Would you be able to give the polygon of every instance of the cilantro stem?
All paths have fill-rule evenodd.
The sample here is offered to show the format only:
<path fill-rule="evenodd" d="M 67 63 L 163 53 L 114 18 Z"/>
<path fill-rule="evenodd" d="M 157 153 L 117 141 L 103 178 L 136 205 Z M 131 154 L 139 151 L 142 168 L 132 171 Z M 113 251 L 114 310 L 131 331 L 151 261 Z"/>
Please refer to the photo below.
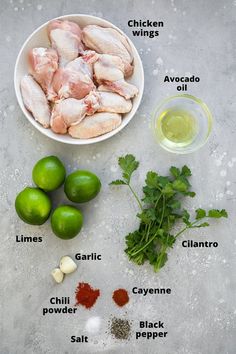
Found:
<path fill-rule="evenodd" d="M 141 252 L 142 251 L 155 239 L 162 224 L 164 216 L 165 208 L 165 197 L 163 194 L 163 200 L 162 213 L 160 222 L 158 228 L 156 232 L 151 239 L 138 250 L 133 253 L 128 253 L 131 255 L 129 256 L 134 256 Z"/>
<path fill-rule="evenodd" d="M 142 204 L 136 193 L 129 183 L 127 185 L 135 198 L 141 210 L 143 210 Z"/>
<path fill-rule="evenodd" d="M 159 227 L 157 231 L 150 240 L 139 249 L 133 253 L 128 253 L 131 255 L 129 256 L 134 256 L 142 251 L 154 240 L 158 233 L 159 229 Z"/>
<path fill-rule="evenodd" d="M 150 228 L 153 226 L 154 222 L 152 222 L 154 221 L 150 222 L 148 226 L 148 231 L 146 227 L 145 226 L 145 231 L 146 235 L 144 234 L 140 242 L 141 244 L 145 236 L 145 240 L 147 243 L 150 231 Z M 154 208 L 155 210 L 157 207 L 158 203 L 162 196 L 165 197 L 161 194 L 163 193 L 161 193 L 156 202 Z"/>
<path fill-rule="evenodd" d="M 174 236 L 175 238 L 175 239 L 179 236 L 190 227 L 188 226 L 187 226 L 184 228 Z"/>
<path fill-rule="evenodd" d="M 149 235 L 151 226 L 153 222 L 150 222 L 148 226 L 148 228 L 145 238 L 146 243 L 148 240 Z"/>
<path fill-rule="evenodd" d="M 199 221 L 200 220 L 195 220 L 195 221 L 191 223 L 177 233 L 174 237 L 177 238 L 179 236 L 188 229 L 190 229 L 194 227 L 194 225 L 198 223 Z"/>
<path fill-rule="evenodd" d="M 163 221 L 165 209 L 165 197 L 163 194 L 163 199 L 162 212 L 161 219 L 159 225 L 159 229 L 161 226 Z"/>
<path fill-rule="evenodd" d="M 161 193 L 157 200 L 155 204 L 155 207 L 154 208 L 156 209 L 159 201 L 160 199 L 163 195 L 162 193 Z"/>

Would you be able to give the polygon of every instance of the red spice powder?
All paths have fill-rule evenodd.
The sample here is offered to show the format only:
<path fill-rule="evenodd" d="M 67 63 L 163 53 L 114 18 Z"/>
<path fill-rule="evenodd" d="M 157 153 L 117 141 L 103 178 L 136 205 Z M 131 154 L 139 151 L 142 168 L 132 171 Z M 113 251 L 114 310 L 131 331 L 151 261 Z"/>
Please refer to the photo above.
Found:
<path fill-rule="evenodd" d="M 76 299 L 76 304 L 74 305 L 80 305 L 84 306 L 88 309 L 90 309 L 95 303 L 97 299 L 100 295 L 100 290 L 98 289 L 94 289 L 87 283 L 79 283 L 76 289 L 75 295 Z"/>
<path fill-rule="evenodd" d="M 129 302 L 129 298 L 127 290 L 123 289 L 118 289 L 113 292 L 113 297 L 112 297 L 114 301 L 117 305 L 121 307 L 123 306 Z"/>

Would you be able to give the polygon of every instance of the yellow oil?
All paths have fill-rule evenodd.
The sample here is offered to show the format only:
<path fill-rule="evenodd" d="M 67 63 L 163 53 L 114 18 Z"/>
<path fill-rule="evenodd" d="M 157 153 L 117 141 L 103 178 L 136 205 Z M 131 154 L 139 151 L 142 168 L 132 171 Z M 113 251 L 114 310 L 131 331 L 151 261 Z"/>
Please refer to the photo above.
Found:
<path fill-rule="evenodd" d="M 191 144 L 195 137 L 197 133 L 198 128 L 197 126 L 197 122 L 194 116 L 189 112 L 182 109 L 173 107 L 163 111 L 158 119 L 157 130 L 158 135 L 160 135 L 162 139 L 166 139 L 176 144 L 185 145 Z"/>

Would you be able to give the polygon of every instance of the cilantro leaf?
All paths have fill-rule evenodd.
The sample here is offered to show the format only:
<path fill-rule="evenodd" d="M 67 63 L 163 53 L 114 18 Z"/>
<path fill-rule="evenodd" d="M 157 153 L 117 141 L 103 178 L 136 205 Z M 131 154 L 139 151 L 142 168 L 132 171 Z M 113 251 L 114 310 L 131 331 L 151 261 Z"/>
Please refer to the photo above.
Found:
<path fill-rule="evenodd" d="M 123 177 L 126 181 L 128 185 L 129 184 L 132 174 L 138 168 L 139 164 L 138 160 L 137 162 L 134 156 L 130 154 L 127 155 L 123 157 L 120 157 L 118 161 L 119 165 L 123 172 Z"/>
<path fill-rule="evenodd" d="M 145 224 L 149 224 L 151 221 L 155 221 L 156 217 L 155 209 L 151 209 L 153 208 L 149 209 L 144 209 L 142 213 L 137 214 L 137 218 L 138 216 Z"/>
<path fill-rule="evenodd" d="M 127 183 L 125 181 L 117 179 L 117 180 L 112 181 L 110 184 L 111 185 L 126 185 Z"/>
<path fill-rule="evenodd" d="M 189 191 L 185 193 L 183 194 L 192 198 L 196 196 L 196 193 L 192 191 Z"/>
<path fill-rule="evenodd" d="M 173 247 L 174 242 L 175 244 L 176 238 L 174 236 L 167 233 L 163 233 L 161 240 L 162 240 L 162 244 L 167 247 Z"/>
<path fill-rule="evenodd" d="M 187 225 L 188 225 L 192 224 L 190 222 L 190 214 L 186 211 L 188 210 L 184 210 L 183 213 L 182 218 L 183 222 Z"/>
<path fill-rule="evenodd" d="M 171 166 L 170 171 L 170 172 L 172 175 L 172 176 L 176 178 L 180 176 L 181 173 L 179 168 L 175 167 L 176 166 Z"/>
<path fill-rule="evenodd" d="M 203 209 L 200 208 L 195 211 L 196 213 L 196 219 L 201 219 L 205 217 L 206 217 L 206 211 Z"/>
<path fill-rule="evenodd" d="M 191 171 L 188 166 L 184 165 L 182 168 L 181 173 L 182 176 L 184 176 L 188 177 L 192 175 Z"/>
<path fill-rule="evenodd" d="M 181 208 L 181 204 L 179 200 L 173 199 L 170 200 L 172 201 L 169 201 L 167 205 L 172 209 L 174 210 L 179 209 Z"/>
<path fill-rule="evenodd" d="M 188 184 L 182 179 L 179 178 L 177 179 L 173 182 L 173 189 L 179 192 L 187 192 L 188 190 Z"/>
<path fill-rule="evenodd" d="M 160 193 L 159 189 L 154 189 L 147 186 L 144 186 L 143 189 L 144 197 L 141 199 L 147 204 L 155 204 L 158 200 L 160 198 L 161 192 Z"/>
<path fill-rule="evenodd" d="M 158 182 L 160 187 L 164 187 L 170 182 L 168 177 L 160 176 L 159 175 Z"/>
<path fill-rule="evenodd" d="M 223 217 L 227 218 L 228 216 L 228 215 L 225 209 L 220 210 L 216 209 L 211 209 L 210 211 L 209 209 L 208 216 L 208 217 L 213 218 L 219 218 Z"/>
<path fill-rule="evenodd" d="M 147 186 L 151 188 L 155 188 L 158 187 L 158 174 L 152 171 L 149 171 L 146 176 L 146 180 L 145 181 Z"/>
<path fill-rule="evenodd" d="M 167 183 L 163 189 L 162 192 L 164 194 L 168 197 L 169 197 L 173 196 L 175 192 L 173 188 L 171 183 Z"/>
<path fill-rule="evenodd" d="M 137 230 L 133 232 L 128 234 L 126 237 L 126 243 L 128 247 L 128 249 L 132 249 L 135 245 L 139 243 L 142 237 L 142 233 L 141 233 Z"/>

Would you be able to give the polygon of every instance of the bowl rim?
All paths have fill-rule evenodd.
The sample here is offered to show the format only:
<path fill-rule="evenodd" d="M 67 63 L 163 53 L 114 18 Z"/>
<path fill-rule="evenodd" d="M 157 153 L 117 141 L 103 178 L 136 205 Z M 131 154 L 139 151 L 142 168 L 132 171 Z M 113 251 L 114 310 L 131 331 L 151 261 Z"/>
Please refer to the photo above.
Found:
<path fill-rule="evenodd" d="M 177 94 L 166 98 L 161 101 L 153 113 L 152 112 L 151 125 L 152 129 L 155 139 L 162 148 L 169 152 L 176 154 L 182 154 L 180 155 L 192 153 L 198 150 L 205 145 L 209 138 L 210 134 L 212 130 L 213 121 L 213 117 L 211 112 L 209 108 L 205 102 L 201 99 L 195 96 L 189 94 L 183 93 L 185 94 Z M 188 99 L 186 100 L 192 101 L 196 104 L 201 107 L 201 108 L 204 112 L 208 122 L 208 130 L 205 138 L 200 144 L 195 147 L 186 149 L 185 148 L 178 150 L 172 149 L 163 144 L 162 143 L 155 133 L 156 126 L 155 125 L 158 118 L 157 115 L 165 105 L 166 104 L 176 99 L 184 99 L 182 98 Z"/>
<path fill-rule="evenodd" d="M 124 128 L 128 125 L 128 124 L 134 117 L 140 105 L 142 99 L 144 88 L 144 71 L 142 61 L 136 47 L 130 38 L 118 27 L 111 22 L 107 20 L 100 17 L 87 14 L 80 14 L 68 14 L 56 17 L 49 20 L 45 22 L 34 30 L 26 39 L 20 49 L 16 59 L 14 70 L 14 88 L 17 100 L 18 103 L 23 113 L 30 123 L 40 132 L 45 136 L 52 140 L 66 144 L 75 145 L 88 145 L 100 142 L 108 139 L 120 132 Z M 139 78 L 140 85 L 138 88 L 139 92 L 136 103 L 136 107 L 127 113 L 131 113 L 130 117 L 121 125 L 115 129 L 110 132 L 104 134 L 100 136 L 88 139 L 79 139 L 73 138 L 69 136 L 70 140 L 63 140 L 64 135 L 57 134 L 53 133 L 53 137 L 47 134 L 47 129 L 43 128 L 39 123 L 34 120 L 29 111 L 25 108 L 21 94 L 20 89 L 17 84 L 18 67 L 23 52 L 25 48 L 28 43 L 34 36 L 38 32 L 48 25 L 51 21 L 59 19 L 71 20 L 69 19 L 73 17 L 86 18 L 99 20 L 104 22 L 104 25 L 110 26 L 118 31 L 125 36 L 131 46 L 134 57 L 138 61 L 140 69 Z"/>

